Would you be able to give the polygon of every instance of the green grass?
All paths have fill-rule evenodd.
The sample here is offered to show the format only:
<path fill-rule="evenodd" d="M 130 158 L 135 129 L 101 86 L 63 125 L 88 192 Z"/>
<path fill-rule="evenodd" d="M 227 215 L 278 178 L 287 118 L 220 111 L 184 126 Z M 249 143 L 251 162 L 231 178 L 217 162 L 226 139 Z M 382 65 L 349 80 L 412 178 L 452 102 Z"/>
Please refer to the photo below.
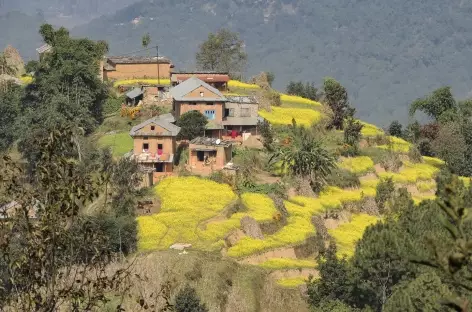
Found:
<path fill-rule="evenodd" d="M 103 148 L 110 147 L 112 151 L 113 157 L 120 157 L 133 150 L 133 140 L 131 136 L 130 136 L 128 132 L 120 132 L 122 133 L 110 134 L 101 136 L 98 140 L 98 145 Z"/>

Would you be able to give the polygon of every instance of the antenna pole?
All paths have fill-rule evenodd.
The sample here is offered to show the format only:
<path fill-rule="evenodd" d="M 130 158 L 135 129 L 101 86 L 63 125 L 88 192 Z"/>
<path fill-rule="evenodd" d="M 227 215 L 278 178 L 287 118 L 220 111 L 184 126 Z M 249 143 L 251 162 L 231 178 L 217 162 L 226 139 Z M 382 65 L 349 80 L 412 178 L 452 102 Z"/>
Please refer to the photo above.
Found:
<path fill-rule="evenodd" d="M 160 76 L 159 55 L 159 48 L 156 44 L 157 60 L 156 59 L 157 64 L 157 68 L 158 82 L 158 89 L 160 86 Z"/>

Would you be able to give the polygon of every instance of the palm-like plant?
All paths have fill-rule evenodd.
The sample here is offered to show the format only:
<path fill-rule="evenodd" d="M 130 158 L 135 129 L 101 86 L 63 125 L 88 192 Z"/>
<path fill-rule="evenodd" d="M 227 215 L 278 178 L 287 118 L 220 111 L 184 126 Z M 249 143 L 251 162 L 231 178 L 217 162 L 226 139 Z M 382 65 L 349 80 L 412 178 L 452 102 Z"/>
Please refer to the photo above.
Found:
<path fill-rule="evenodd" d="M 332 169 L 336 167 L 335 158 L 328 150 L 326 150 L 321 142 L 316 140 L 304 127 L 298 127 L 294 122 L 290 136 L 280 148 L 273 153 L 270 159 L 271 164 L 277 163 L 281 165 L 282 172 L 296 176 L 310 179 L 312 183 L 318 183 L 325 184 L 325 177 L 331 173 Z"/>

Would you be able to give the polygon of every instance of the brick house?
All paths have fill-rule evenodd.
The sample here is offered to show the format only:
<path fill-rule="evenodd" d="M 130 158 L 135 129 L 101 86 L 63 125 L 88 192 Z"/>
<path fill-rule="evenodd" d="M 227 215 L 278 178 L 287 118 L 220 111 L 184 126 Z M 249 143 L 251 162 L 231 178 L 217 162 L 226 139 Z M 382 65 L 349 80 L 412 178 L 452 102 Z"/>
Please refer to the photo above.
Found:
<path fill-rule="evenodd" d="M 168 58 L 162 57 L 128 56 L 112 56 L 106 58 L 102 66 L 103 76 L 103 80 L 122 79 L 155 78 L 159 77 L 169 79 L 171 70 L 174 66 Z"/>
<path fill-rule="evenodd" d="M 203 81 L 207 83 L 213 87 L 221 91 L 227 90 L 228 85 L 227 85 L 230 78 L 228 72 L 204 71 L 180 71 L 176 72 L 171 72 L 171 85 L 174 87 L 183 82 L 189 79 L 194 76 Z"/>
<path fill-rule="evenodd" d="M 213 171 L 218 170 L 222 170 L 232 159 L 232 142 L 214 138 L 198 137 L 189 142 L 189 159 L 188 163 L 190 171 L 196 171 L 200 173 L 209 174 Z"/>
<path fill-rule="evenodd" d="M 208 120 L 205 135 L 211 137 L 220 138 L 224 129 L 223 123 L 224 105 L 228 100 L 219 90 L 199 79 L 195 77 L 190 78 L 174 87 L 170 90 L 170 94 L 173 100 L 173 113 L 176 118 L 178 118 L 183 114 L 190 111 L 196 110 L 206 116 Z"/>
<path fill-rule="evenodd" d="M 176 121 L 171 114 L 165 114 L 160 116 L 149 119 L 131 129 L 130 134 L 134 141 L 133 154 L 131 157 L 137 161 L 144 172 L 151 173 L 153 182 L 156 182 L 162 176 L 171 175 L 173 171 L 174 156 L 176 151 L 176 136 L 180 133 L 180 128 L 172 123 Z"/>
<path fill-rule="evenodd" d="M 243 136 L 256 135 L 257 133 L 257 126 L 259 118 L 258 113 L 258 100 L 253 96 L 226 96 L 228 101 L 225 104 L 225 108 L 222 122 L 225 129 L 223 137 L 225 139 L 229 139 L 241 141 L 247 139 Z"/>

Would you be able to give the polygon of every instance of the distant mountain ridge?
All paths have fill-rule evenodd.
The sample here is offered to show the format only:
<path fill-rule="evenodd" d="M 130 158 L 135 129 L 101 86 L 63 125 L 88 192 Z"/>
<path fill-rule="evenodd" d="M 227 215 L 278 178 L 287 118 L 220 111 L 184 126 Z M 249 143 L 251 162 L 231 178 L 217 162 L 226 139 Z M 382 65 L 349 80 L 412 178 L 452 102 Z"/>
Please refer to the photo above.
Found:
<path fill-rule="evenodd" d="M 194 69 L 194 56 L 199 44 L 207 37 L 207 33 L 226 26 L 239 33 L 245 42 L 249 58 L 247 77 L 264 70 L 274 71 L 276 77 L 275 86 L 282 90 L 289 80 L 313 81 L 320 84 L 325 76 L 333 76 L 347 87 L 353 104 L 357 109 L 360 118 L 383 126 L 393 119 L 407 120 L 407 107 L 411 101 L 443 85 L 451 85 L 457 97 L 466 97 L 472 89 L 472 25 L 472 3 L 460 0 L 420 0 L 416 1 L 398 0 L 387 1 L 379 0 L 217 0 L 141 0 L 108 15 L 97 18 L 89 23 L 72 29 L 72 35 L 108 40 L 112 54 L 127 53 L 141 49 L 141 37 L 149 31 L 152 39 L 151 45 L 158 44 L 162 53 L 172 59 L 179 69 Z M 24 55 L 24 50 L 13 41 L 13 45 Z M 7 44 L 0 33 L 0 47 Z M 16 38 L 19 43 L 24 45 L 22 38 Z M 126 1 L 116 0 L 119 5 Z"/>

